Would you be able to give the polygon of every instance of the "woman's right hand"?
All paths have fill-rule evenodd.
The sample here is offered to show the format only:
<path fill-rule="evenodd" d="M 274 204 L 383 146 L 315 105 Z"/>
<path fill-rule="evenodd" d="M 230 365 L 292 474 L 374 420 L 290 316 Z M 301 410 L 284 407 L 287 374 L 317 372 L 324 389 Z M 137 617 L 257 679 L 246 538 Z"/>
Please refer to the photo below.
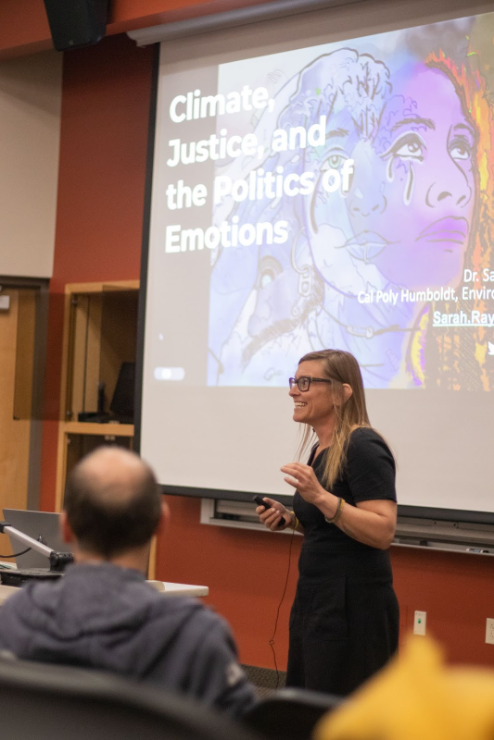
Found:
<path fill-rule="evenodd" d="M 270 531 L 282 531 L 287 528 L 292 526 L 294 515 L 279 502 L 263 496 L 263 500 L 271 507 L 267 509 L 259 505 L 256 510 L 260 520 Z M 283 517 L 286 523 L 280 524 Z"/>

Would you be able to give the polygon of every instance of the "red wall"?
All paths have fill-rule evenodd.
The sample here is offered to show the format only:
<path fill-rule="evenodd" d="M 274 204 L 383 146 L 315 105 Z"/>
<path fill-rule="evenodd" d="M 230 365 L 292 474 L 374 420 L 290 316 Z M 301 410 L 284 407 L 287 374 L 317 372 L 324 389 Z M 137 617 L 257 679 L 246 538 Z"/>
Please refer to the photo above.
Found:
<path fill-rule="evenodd" d="M 54 506 L 57 430 L 59 407 L 63 287 L 68 282 L 132 279 L 139 277 L 148 116 L 153 49 L 138 49 L 126 37 L 114 36 L 93 48 L 66 53 L 64 67 L 60 172 L 54 275 L 51 287 L 51 297 L 42 474 L 42 507 L 50 511 Z M 274 667 L 269 644 L 288 569 L 290 537 L 199 525 L 199 501 L 169 496 L 172 518 L 170 528 L 158 549 L 158 577 L 171 581 L 208 584 L 210 592 L 209 602 L 231 622 L 238 641 L 243 663 Z M 484 644 L 486 617 L 494 617 L 494 559 L 487 557 L 392 548 L 396 588 L 401 605 L 403 631 L 412 627 L 414 609 L 427 610 L 429 631 L 444 644 L 451 660 L 494 665 L 494 646 Z M 294 538 L 287 594 L 280 613 L 276 642 L 278 666 L 285 669 L 288 609 L 293 595 L 300 538 Z"/>
<path fill-rule="evenodd" d="M 66 52 L 64 59 L 60 156 L 54 267 L 50 288 L 50 302 L 45 400 L 41 494 L 41 507 L 48 509 L 53 508 L 55 487 L 57 435 L 58 430 L 63 318 L 63 291 L 66 283 L 76 282 L 139 279 L 143 204 L 152 67 L 152 48 L 139 49 L 125 36 L 116 36 L 86 50 Z"/>
<path fill-rule="evenodd" d="M 109 5 L 109 15 L 106 30 L 107 35 L 117 34 L 140 28 L 144 28 L 227 11 L 263 3 L 270 0 L 113 0 Z M 0 0 L 0 59 L 5 59 L 45 50 L 53 47 L 44 0 Z"/>

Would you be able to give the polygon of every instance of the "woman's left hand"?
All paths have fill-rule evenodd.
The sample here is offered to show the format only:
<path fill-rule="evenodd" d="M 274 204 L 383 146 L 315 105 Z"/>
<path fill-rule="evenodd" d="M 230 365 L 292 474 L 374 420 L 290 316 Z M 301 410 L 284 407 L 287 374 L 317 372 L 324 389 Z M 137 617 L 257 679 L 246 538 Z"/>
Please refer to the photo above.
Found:
<path fill-rule="evenodd" d="M 312 467 L 301 463 L 296 462 L 285 465 L 280 470 L 287 475 L 284 479 L 287 483 L 297 489 L 300 494 L 308 503 L 316 504 L 323 498 L 328 496 L 328 492 L 322 487 L 318 480 Z"/>

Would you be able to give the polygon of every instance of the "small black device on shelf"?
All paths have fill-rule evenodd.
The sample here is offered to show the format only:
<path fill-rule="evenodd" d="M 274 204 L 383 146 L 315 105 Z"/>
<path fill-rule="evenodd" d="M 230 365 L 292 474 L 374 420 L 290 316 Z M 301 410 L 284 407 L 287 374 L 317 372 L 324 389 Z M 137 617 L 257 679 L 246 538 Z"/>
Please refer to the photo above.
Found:
<path fill-rule="evenodd" d="M 134 418 L 135 372 L 135 362 L 123 362 L 121 365 L 115 388 L 109 408 L 108 412 L 104 412 L 105 400 L 105 384 L 101 380 L 98 385 L 98 410 L 95 412 L 80 412 L 78 415 L 78 422 L 99 423 L 107 423 L 116 422 L 124 424 L 134 424 Z"/>

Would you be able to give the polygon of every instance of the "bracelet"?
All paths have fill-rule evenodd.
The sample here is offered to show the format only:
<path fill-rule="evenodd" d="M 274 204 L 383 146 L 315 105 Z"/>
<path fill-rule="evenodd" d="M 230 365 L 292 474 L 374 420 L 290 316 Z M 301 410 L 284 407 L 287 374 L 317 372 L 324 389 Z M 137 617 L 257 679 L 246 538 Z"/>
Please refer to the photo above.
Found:
<path fill-rule="evenodd" d="M 339 496 L 336 510 L 335 515 L 331 518 L 324 517 L 326 522 L 330 524 L 332 524 L 336 523 L 339 518 L 340 517 L 345 504 L 345 499 L 344 499 L 340 497 Z"/>
<path fill-rule="evenodd" d="M 297 517 L 293 511 L 289 513 L 294 517 L 295 523 L 291 525 L 291 528 L 295 531 L 297 531 L 298 528 L 300 523 Z"/>

